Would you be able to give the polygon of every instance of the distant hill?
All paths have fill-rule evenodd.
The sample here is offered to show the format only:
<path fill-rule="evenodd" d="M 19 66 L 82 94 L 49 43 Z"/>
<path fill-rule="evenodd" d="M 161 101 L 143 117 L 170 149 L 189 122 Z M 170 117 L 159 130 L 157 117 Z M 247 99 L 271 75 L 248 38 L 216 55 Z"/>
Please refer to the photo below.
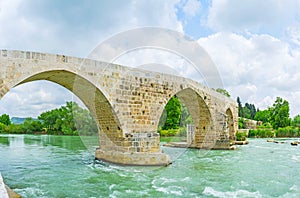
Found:
<path fill-rule="evenodd" d="M 11 120 L 12 123 L 15 124 L 23 124 L 26 118 L 14 117 L 12 117 Z M 38 119 L 34 118 L 32 119 L 36 120 Z"/>

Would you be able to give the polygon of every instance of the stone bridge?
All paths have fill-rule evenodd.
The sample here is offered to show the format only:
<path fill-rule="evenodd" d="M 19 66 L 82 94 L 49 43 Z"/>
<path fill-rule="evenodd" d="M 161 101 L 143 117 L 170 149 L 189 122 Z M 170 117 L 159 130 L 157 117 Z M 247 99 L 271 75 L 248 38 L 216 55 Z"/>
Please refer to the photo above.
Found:
<path fill-rule="evenodd" d="M 60 55 L 23 51 L 0 50 L 0 99 L 12 88 L 24 83 L 39 80 L 46 80 L 54 82 L 66 88 L 78 96 L 90 111 L 98 125 L 99 137 L 99 148 L 95 151 L 96 158 L 115 163 L 133 165 L 166 165 L 170 163 L 170 157 L 162 152 L 160 145 L 160 137 L 157 131 L 160 118 L 169 99 L 175 95 L 187 106 L 195 125 L 195 130 L 190 147 L 207 149 L 228 147 L 229 140 L 234 140 L 237 127 L 238 116 L 236 102 L 190 79 L 177 76 L 132 68 L 88 59 Z"/>

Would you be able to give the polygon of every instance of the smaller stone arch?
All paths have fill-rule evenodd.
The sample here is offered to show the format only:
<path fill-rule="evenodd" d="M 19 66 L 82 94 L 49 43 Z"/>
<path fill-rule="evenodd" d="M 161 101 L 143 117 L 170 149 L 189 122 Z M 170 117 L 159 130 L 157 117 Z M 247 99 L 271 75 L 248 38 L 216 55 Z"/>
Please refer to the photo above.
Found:
<path fill-rule="evenodd" d="M 212 129 L 213 121 L 211 113 L 206 101 L 204 100 L 208 99 L 203 95 L 200 95 L 197 91 L 192 88 L 185 88 L 178 91 L 174 94 L 174 93 L 168 97 L 168 102 L 175 94 L 178 99 L 179 99 L 181 103 L 184 103 L 188 110 L 193 120 L 194 124 L 195 131 L 194 131 L 191 143 L 188 147 L 199 148 L 212 148 L 214 145 L 214 140 L 215 138 L 214 133 Z M 167 101 L 164 106 L 164 108 L 167 103 Z"/>
<path fill-rule="evenodd" d="M 229 137 L 229 141 L 230 140 L 234 141 L 236 139 L 235 137 L 234 122 L 232 110 L 229 108 L 227 108 L 225 113 L 226 115 L 226 127 L 227 133 Z"/>

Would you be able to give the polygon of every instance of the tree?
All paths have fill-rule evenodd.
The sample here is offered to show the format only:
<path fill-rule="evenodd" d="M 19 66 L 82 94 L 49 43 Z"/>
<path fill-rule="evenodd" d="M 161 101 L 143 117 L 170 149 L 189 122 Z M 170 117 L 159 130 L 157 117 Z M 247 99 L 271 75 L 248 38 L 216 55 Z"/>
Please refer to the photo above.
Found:
<path fill-rule="evenodd" d="M 269 108 L 270 114 L 270 122 L 272 126 L 274 129 L 278 129 L 280 127 L 285 127 L 290 125 L 289 110 L 289 105 L 288 101 L 281 99 L 283 98 L 277 97 L 272 107 Z"/>
<path fill-rule="evenodd" d="M 292 126 L 296 127 L 300 127 L 300 115 L 296 115 L 293 120 L 292 122 Z"/>
<path fill-rule="evenodd" d="M 66 105 L 56 109 L 42 113 L 38 118 L 38 119 L 42 121 L 42 123 L 43 127 L 47 129 L 48 132 L 57 133 L 61 133 L 65 135 L 77 135 L 78 133 L 76 124 L 80 127 L 80 130 L 84 130 L 86 135 L 87 134 L 91 132 L 97 131 L 97 126 L 89 112 L 89 111 L 82 108 L 76 103 L 74 102 L 67 102 Z M 75 116 L 76 122 L 75 124 L 74 116 Z M 91 131 L 86 131 L 88 130 L 93 130 Z"/>
<path fill-rule="evenodd" d="M 26 118 L 23 124 L 23 129 L 25 133 L 40 132 L 42 131 L 42 125 L 40 121 L 38 120 L 34 120 L 34 119 L 30 117 L 31 118 Z"/>
<path fill-rule="evenodd" d="M 243 107 L 243 116 L 242 117 L 244 118 L 251 119 L 251 113 L 249 108 L 245 107 Z"/>
<path fill-rule="evenodd" d="M 98 134 L 98 129 L 96 124 L 92 116 L 88 110 L 86 109 L 81 108 L 77 103 L 73 103 L 72 108 L 72 113 L 74 126 L 73 126 L 80 134 L 81 135 L 93 135 Z"/>
<path fill-rule="evenodd" d="M 175 96 L 171 98 L 165 107 L 166 112 L 167 116 L 166 117 L 166 121 L 163 127 L 161 128 L 164 130 L 172 129 L 176 129 L 179 127 L 181 112 L 181 105 L 179 99 Z"/>
<path fill-rule="evenodd" d="M 243 108 L 249 109 L 249 114 L 247 118 L 252 119 L 254 119 L 256 113 L 256 109 L 254 104 L 245 103 L 245 107 Z"/>
<path fill-rule="evenodd" d="M 224 89 L 220 88 L 217 88 L 216 91 L 224 95 L 225 96 L 230 97 L 230 95 L 228 91 Z"/>
<path fill-rule="evenodd" d="M 259 111 L 257 111 L 255 116 L 254 119 L 254 120 L 261 121 L 264 123 L 265 123 L 269 122 L 270 112 L 268 108 L 267 110 Z"/>
<path fill-rule="evenodd" d="M 49 131 L 57 131 L 59 128 L 56 123 L 57 119 L 60 119 L 59 114 L 59 113 L 58 109 L 53 109 L 55 110 L 52 110 L 44 112 L 40 115 L 39 115 L 38 119 L 42 121 L 42 123 L 43 127 L 47 129 Z"/>
<path fill-rule="evenodd" d="M 246 128 L 245 123 L 245 119 L 243 118 L 239 118 L 238 121 L 238 128 L 241 129 L 245 129 Z"/>
<path fill-rule="evenodd" d="M 8 125 L 12 124 L 11 123 L 9 115 L 5 114 L 4 114 L 0 116 L 0 123 L 2 123 L 8 126 Z"/>
<path fill-rule="evenodd" d="M 239 97 L 237 97 L 238 109 L 238 115 L 239 117 L 243 117 L 244 112 L 243 114 L 243 108 Z"/>
<path fill-rule="evenodd" d="M 255 105 L 253 104 L 247 103 L 246 102 L 244 107 L 243 107 L 239 97 L 237 97 L 238 109 L 238 116 L 242 118 L 253 119 L 254 119 L 255 115 L 257 111 Z"/>
<path fill-rule="evenodd" d="M 0 123 L 0 133 L 5 133 L 6 131 L 7 125 L 6 125 L 1 122 Z"/>

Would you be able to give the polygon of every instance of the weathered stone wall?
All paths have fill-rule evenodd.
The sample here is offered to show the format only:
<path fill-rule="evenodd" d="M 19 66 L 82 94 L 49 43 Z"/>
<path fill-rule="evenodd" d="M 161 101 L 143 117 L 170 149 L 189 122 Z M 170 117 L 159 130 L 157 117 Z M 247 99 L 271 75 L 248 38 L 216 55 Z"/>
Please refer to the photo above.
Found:
<path fill-rule="evenodd" d="M 159 144 L 159 135 L 157 131 L 159 121 L 165 106 L 171 97 L 175 95 L 187 106 L 195 124 L 195 138 L 190 147 L 203 148 L 212 148 L 217 140 L 234 139 L 237 128 L 237 106 L 234 101 L 194 81 L 181 77 L 148 71 L 86 59 L 66 56 L 32 52 L 0 50 L 0 98 L 12 88 L 20 84 L 36 80 L 47 80 L 58 83 L 71 91 L 79 97 L 89 109 L 97 122 L 99 128 L 100 146 L 95 155 L 99 158 L 118 163 L 137 164 L 138 160 L 152 165 L 168 163 L 168 158 L 161 152 Z M 136 153 L 149 154 L 143 161 L 142 156 Z M 111 151 L 116 152 L 112 156 Z M 166 162 L 160 162 L 163 158 Z M 132 153 L 137 154 L 133 157 Z"/>

